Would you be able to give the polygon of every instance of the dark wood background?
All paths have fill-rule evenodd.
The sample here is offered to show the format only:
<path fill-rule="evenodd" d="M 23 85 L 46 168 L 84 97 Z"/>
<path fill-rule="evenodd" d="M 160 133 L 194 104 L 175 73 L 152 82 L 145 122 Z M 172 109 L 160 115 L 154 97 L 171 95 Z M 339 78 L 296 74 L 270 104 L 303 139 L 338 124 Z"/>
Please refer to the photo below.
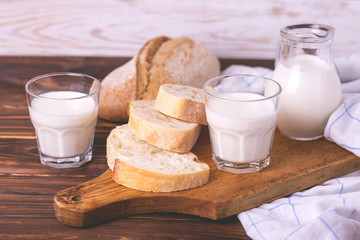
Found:
<path fill-rule="evenodd" d="M 54 215 L 53 204 L 53 197 L 59 191 L 79 184 L 95 178 L 107 170 L 105 154 L 106 148 L 106 139 L 111 129 L 119 124 L 99 119 L 97 123 L 92 161 L 80 168 L 68 169 L 56 169 L 40 164 L 37 148 L 35 133 L 29 118 L 24 87 L 28 80 L 38 75 L 51 72 L 67 71 L 85 73 L 93 76 L 102 79 L 112 70 L 126 62 L 128 58 L 72 57 L 0 57 L 0 239 L 155 239 L 197 239 L 201 238 L 214 239 L 249 239 L 237 217 L 233 216 L 223 220 L 215 221 L 199 217 L 172 213 L 159 213 L 138 215 L 121 218 L 90 228 L 76 228 L 67 226 L 57 221 Z M 273 68 L 273 61 L 242 60 L 222 59 L 221 63 L 223 69 L 233 63 Z"/>

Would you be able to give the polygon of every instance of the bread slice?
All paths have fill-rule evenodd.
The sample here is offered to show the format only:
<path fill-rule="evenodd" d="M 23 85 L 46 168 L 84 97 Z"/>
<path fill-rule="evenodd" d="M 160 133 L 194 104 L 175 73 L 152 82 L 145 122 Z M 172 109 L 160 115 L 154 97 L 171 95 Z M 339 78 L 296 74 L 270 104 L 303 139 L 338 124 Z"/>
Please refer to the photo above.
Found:
<path fill-rule="evenodd" d="M 202 89 L 189 86 L 182 85 L 176 84 L 165 84 L 160 87 L 155 103 L 155 107 L 162 113 L 172 117 L 186 121 L 200 124 L 207 125 L 206 115 L 205 110 L 205 95 Z"/>
<path fill-rule="evenodd" d="M 156 109 L 154 105 L 155 100 L 136 100 L 129 103 L 129 119 L 128 123 L 131 130 L 137 137 L 157 147 L 175 152 L 184 153 L 190 151 L 198 139 L 201 129 L 201 125 L 176 119 L 163 114 Z"/>
<path fill-rule="evenodd" d="M 181 154 L 168 151 L 158 148 L 138 139 L 130 130 L 127 123 L 112 130 L 107 139 L 107 159 L 109 167 L 113 171 L 112 176 L 114 181 L 127 187 L 142 191 L 161 192 L 168 192 L 184 190 L 202 186 L 208 182 L 210 170 L 207 164 L 199 161 L 196 155 L 190 152 Z"/>

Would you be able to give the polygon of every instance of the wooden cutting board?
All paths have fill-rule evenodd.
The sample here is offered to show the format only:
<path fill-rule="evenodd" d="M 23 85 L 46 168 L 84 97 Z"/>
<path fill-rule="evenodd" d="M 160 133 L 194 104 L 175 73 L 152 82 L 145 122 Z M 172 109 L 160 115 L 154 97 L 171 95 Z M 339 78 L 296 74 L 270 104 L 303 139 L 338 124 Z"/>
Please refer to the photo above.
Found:
<path fill-rule="evenodd" d="M 204 129 L 193 150 L 200 160 L 209 164 L 211 170 L 209 182 L 204 186 L 190 190 L 168 193 L 162 193 L 142 192 L 124 187 L 113 182 L 110 169 L 91 181 L 58 192 L 54 198 L 55 215 L 60 222 L 71 226 L 82 227 L 94 225 L 116 218 L 136 214 L 156 212 L 171 212 L 196 215 L 216 220 L 228 217 L 270 201 L 288 195 L 350 172 L 360 168 L 360 159 L 337 145 L 324 139 L 304 142 L 289 139 L 276 132 L 271 155 L 270 165 L 262 171 L 257 173 L 238 175 L 218 170 L 211 157 L 211 150 L 208 132 Z"/>

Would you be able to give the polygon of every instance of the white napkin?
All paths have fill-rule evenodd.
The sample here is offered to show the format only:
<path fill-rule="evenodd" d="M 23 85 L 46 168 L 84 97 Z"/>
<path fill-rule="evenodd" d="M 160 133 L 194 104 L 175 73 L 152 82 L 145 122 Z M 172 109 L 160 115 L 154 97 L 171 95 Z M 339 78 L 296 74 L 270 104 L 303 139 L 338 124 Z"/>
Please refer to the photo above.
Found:
<path fill-rule="evenodd" d="M 344 176 L 330 180 L 307 190 L 292 194 L 288 197 L 282 198 L 238 214 L 238 217 L 250 238 L 257 239 L 346 239 L 360 239 L 360 170 Z M 335 60 L 336 65 L 342 84 L 342 88 L 344 95 L 344 103 L 331 115 L 324 133 L 326 139 L 333 141 L 342 147 L 360 156 L 360 54 L 356 54 Z M 251 67 L 240 65 L 232 65 L 223 71 L 222 74 L 244 73 L 255 74 L 271 78 L 272 70 L 260 67 Z"/>
<path fill-rule="evenodd" d="M 355 80 L 360 79 L 360 66 L 359 68 L 360 60 L 360 53 L 355 53 L 357 54 L 352 54 L 341 58 L 335 59 L 335 65 L 337 69 L 340 78 L 342 82 L 346 82 Z"/>
<path fill-rule="evenodd" d="M 247 235 L 253 239 L 271 240 L 292 239 L 310 240 L 315 239 L 332 239 L 351 240 L 360 239 L 360 170 L 338 178 L 333 179 L 307 190 L 293 194 L 288 197 L 279 199 L 267 204 L 264 204 L 259 207 L 240 213 L 238 217 L 247 233 Z"/>
<path fill-rule="evenodd" d="M 331 116 L 329 120 L 325 129 L 324 136 L 327 139 L 334 142 L 340 146 L 352 152 L 358 156 L 360 156 L 360 93 L 354 93 L 352 94 L 344 94 L 344 101 L 341 105 Z M 356 81 L 360 84 L 359 80 Z"/>
<path fill-rule="evenodd" d="M 338 73 L 342 82 L 342 88 L 344 101 L 331 116 L 324 131 L 324 137 L 329 140 L 334 142 L 340 146 L 352 152 L 358 156 L 360 156 L 360 54 L 354 54 L 349 56 L 338 59 L 335 61 Z"/>

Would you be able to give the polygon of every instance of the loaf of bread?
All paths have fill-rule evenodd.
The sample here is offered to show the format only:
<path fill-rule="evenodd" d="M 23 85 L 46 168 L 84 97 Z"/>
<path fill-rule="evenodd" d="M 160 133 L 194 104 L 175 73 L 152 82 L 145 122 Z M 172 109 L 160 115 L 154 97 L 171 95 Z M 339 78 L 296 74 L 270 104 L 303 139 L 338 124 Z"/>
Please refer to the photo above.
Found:
<path fill-rule="evenodd" d="M 128 117 L 126 109 L 127 104 L 132 100 L 137 99 L 145 99 L 152 100 L 156 98 L 160 86 L 166 83 L 171 83 L 187 85 L 197 87 L 201 87 L 205 81 L 220 74 L 220 64 L 217 57 L 211 50 L 201 43 L 185 37 L 173 38 L 162 36 L 150 40 L 144 45 L 136 56 L 128 63 L 111 72 L 102 82 L 102 88 L 100 96 L 99 109 L 99 117 L 112 121 L 127 121 Z"/>
<path fill-rule="evenodd" d="M 203 90 L 199 88 L 184 85 L 174 84 L 165 84 L 160 87 L 155 103 L 155 107 L 162 113 L 172 117 L 186 121 L 200 124 L 207 125 L 206 115 L 205 110 L 205 95 Z"/>
<path fill-rule="evenodd" d="M 130 102 L 129 107 L 129 122 L 128 120 L 129 127 L 134 134 L 139 138 L 154 146 L 171 151 L 181 153 L 189 152 L 195 144 L 199 136 L 201 129 L 201 125 L 180 120 L 170 117 L 159 112 L 154 105 L 155 100 L 136 100 Z"/>
<path fill-rule="evenodd" d="M 137 92 L 137 99 L 155 99 L 159 90 L 160 86 L 166 83 L 171 83 L 187 85 L 197 87 L 201 87 L 205 81 L 215 76 L 219 75 L 220 65 L 216 56 L 204 44 L 185 37 L 164 40 L 164 38 L 151 40 L 150 42 L 157 41 L 161 41 L 161 44 L 153 44 L 158 47 L 152 51 L 153 55 L 148 65 L 147 74 L 141 75 L 137 74 L 137 81 L 138 85 Z M 142 62 L 138 60 L 137 65 L 137 72 L 141 68 Z M 143 85 L 144 88 L 139 87 Z"/>
<path fill-rule="evenodd" d="M 152 39 L 144 44 L 144 45 L 140 50 L 138 54 L 136 65 L 137 66 L 136 73 L 137 86 L 136 97 L 138 99 L 143 99 L 148 97 L 146 96 L 152 95 L 155 90 L 155 86 L 149 86 L 149 80 L 151 73 L 153 70 L 153 62 L 156 54 L 158 50 L 162 44 L 171 39 L 165 36 L 163 36 Z M 157 81 L 160 85 L 161 78 Z M 152 98 L 147 98 L 150 99 Z"/>
<path fill-rule="evenodd" d="M 105 119 L 113 121 L 125 121 L 128 117 L 127 110 L 129 101 L 136 99 L 136 58 L 133 58 L 128 62 L 120 67 L 117 68 L 111 72 L 103 79 L 102 84 L 102 88 L 100 93 L 99 106 L 99 116 Z"/>
<path fill-rule="evenodd" d="M 127 187 L 142 191 L 163 192 L 168 192 L 184 190 L 202 186 L 208 182 L 210 170 L 208 165 L 197 160 L 197 156 L 190 152 L 181 154 L 172 152 L 158 148 L 138 139 L 130 130 L 127 123 L 112 130 L 107 139 L 107 159 L 114 181 Z"/>

